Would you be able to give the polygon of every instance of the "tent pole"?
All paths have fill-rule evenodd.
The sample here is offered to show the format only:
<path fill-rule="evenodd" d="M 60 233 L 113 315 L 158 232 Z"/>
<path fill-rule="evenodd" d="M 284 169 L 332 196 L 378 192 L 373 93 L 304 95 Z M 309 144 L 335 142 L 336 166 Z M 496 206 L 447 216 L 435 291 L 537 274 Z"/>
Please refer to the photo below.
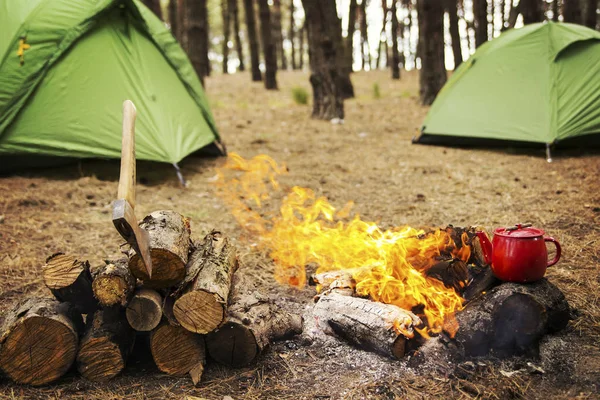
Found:
<path fill-rule="evenodd" d="M 180 168 L 177 163 L 173 163 L 172 165 L 173 165 L 176 171 L 176 174 L 179 180 L 183 187 L 187 187 L 188 185 L 181 172 Z"/>
<path fill-rule="evenodd" d="M 546 158 L 548 163 L 551 163 L 553 161 L 551 156 L 550 143 L 546 143 Z"/>

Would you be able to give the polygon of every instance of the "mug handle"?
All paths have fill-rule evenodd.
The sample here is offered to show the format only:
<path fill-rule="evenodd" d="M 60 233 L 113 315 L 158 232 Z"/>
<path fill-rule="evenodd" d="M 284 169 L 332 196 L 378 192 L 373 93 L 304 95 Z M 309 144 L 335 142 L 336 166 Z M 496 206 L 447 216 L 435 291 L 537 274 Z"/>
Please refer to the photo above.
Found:
<path fill-rule="evenodd" d="M 559 260 L 561 256 L 561 251 L 562 251 L 560 243 L 558 241 L 551 237 L 544 237 L 544 241 L 547 242 L 551 242 L 555 245 L 556 249 L 556 254 L 553 260 L 549 262 L 548 261 L 547 267 L 549 267 L 557 263 Z"/>

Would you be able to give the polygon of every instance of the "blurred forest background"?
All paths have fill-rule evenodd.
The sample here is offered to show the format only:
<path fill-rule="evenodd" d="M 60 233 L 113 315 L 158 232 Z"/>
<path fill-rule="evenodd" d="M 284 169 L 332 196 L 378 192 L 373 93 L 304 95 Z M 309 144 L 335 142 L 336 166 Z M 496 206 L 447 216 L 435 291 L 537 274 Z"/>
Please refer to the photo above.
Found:
<path fill-rule="evenodd" d="M 143 0 L 169 27 L 189 57 L 201 81 L 214 73 L 228 74 L 246 72 L 252 81 L 263 81 L 266 89 L 277 89 L 277 71 L 310 69 L 313 92 L 313 117 L 324 119 L 343 118 L 343 100 L 355 96 L 350 76 L 353 71 L 364 70 L 389 69 L 390 79 L 400 79 L 402 70 L 420 69 L 420 98 L 423 105 L 431 104 L 446 80 L 448 70 L 454 70 L 480 46 L 509 29 L 527 24 L 549 21 L 581 24 L 594 29 L 600 29 L 598 0 Z"/>

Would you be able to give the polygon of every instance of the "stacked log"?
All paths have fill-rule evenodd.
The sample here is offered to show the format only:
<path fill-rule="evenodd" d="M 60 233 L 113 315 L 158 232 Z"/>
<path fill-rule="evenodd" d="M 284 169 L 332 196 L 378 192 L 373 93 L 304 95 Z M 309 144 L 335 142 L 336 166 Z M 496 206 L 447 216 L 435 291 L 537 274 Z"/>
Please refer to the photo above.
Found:
<path fill-rule="evenodd" d="M 70 368 L 74 361 L 77 353 L 79 337 L 83 327 L 83 323 L 80 312 L 70 303 L 61 303 L 53 299 L 37 298 L 31 298 L 22 303 L 15 306 L 8 314 L 0 330 L 0 366 L 4 373 L 16 382 L 21 384 L 44 385 L 57 379 L 65 373 Z"/>
<path fill-rule="evenodd" d="M 112 379 L 123 371 L 133 350 L 137 335 L 145 335 L 139 344 L 147 346 L 157 367 L 165 373 L 176 376 L 189 375 L 195 385 L 201 380 L 206 360 L 206 335 L 226 326 L 243 325 L 249 338 L 247 343 L 224 342 L 224 336 L 212 341 L 223 348 L 224 355 L 214 354 L 215 359 L 231 358 L 239 346 L 245 360 L 252 360 L 272 340 L 301 330 L 301 318 L 278 313 L 276 307 L 257 293 L 253 293 L 251 302 L 231 301 L 232 283 L 238 264 L 235 248 L 229 238 L 214 229 L 200 241 L 192 243 L 189 220 L 173 211 L 156 211 L 141 220 L 140 226 L 148 231 L 153 268 L 152 278 L 148 276 L 141 259 L 133 250 L 126 251 L 128 258 L 106 261 L 91 268 L 89 261 L 59 252 L 49 257 L 42 269 L 45 284 L 56 299 L 31 299 L 15 307 L 6 317 L 0 329 L 0 369 L 16 382 L 40 386 L 58 379 L 74 365 L 80 374 L 88 380 L 102 382 Z"/>
<path fill-rule="evenodd" d="M 222 364 L 233 367 L 241 367 L 250 364 L 265 348 L 270 342 L 292 336 L 302 332 L 302 320 L 301 316 L 289 313 L 284 310 L 272 299 L 259 293 L 248 279 L 235 275 L 226 318 L 223 326 L 208 335 L 206 341 L 208 352 L 211 357 Z"/>

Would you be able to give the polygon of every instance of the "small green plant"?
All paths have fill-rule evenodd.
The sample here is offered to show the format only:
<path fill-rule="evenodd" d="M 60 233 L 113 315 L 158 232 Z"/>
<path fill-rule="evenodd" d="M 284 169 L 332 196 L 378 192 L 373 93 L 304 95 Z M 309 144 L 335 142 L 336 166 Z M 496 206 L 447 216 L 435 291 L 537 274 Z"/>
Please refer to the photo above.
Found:
<path fill-rule="evenodd" d="M 292 89 L 292 95 L 293 99 L 296 104 L 304 105 L 308 104 L 308 97 L 309 95 L 307 90 L 301 87 L 295 87 L 293 88 Z"/>
<path fill-rule="evenodd" d="M 411 96 L 411 92 L 407 90 L 404 90 L 401 95 L 404 98 L 410 98 Z"/>
<path fill-rule="evenodd" d="M 380 87 L 378 83 L 374 83 L 373 86 L 373 97 L 376 99 L 380 99 L 381 97 L 381 92 Z"/>

